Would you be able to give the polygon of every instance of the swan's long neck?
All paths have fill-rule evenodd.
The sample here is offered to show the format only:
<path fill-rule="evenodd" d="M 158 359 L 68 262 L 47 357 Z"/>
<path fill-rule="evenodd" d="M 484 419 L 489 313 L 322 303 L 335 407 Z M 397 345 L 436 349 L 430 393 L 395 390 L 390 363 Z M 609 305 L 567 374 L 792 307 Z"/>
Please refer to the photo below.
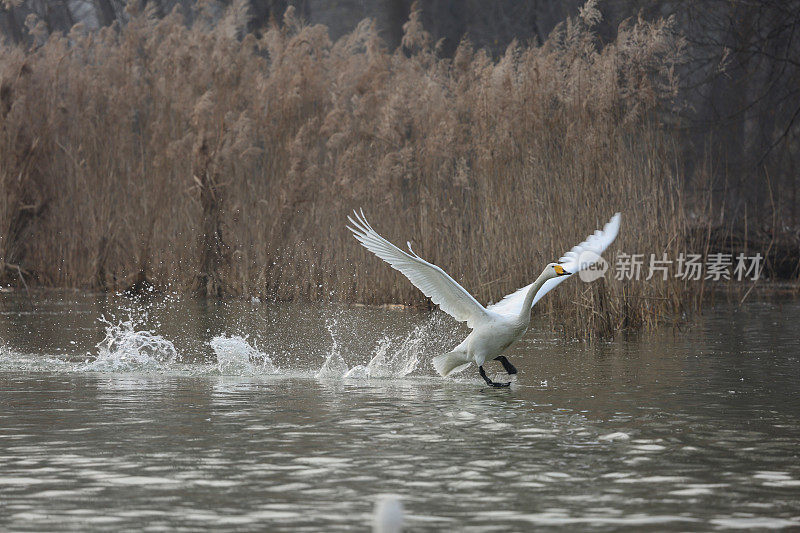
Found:
<path fill-rule="evenodd" d="M 548 273 L 546 267 L 540 275 L 531 286 L 526 295 L 520 317 L 520 319 L 526 322 L 530 321 L 530 315 L 534 297 L 545 282 L 552 278 Z"/>

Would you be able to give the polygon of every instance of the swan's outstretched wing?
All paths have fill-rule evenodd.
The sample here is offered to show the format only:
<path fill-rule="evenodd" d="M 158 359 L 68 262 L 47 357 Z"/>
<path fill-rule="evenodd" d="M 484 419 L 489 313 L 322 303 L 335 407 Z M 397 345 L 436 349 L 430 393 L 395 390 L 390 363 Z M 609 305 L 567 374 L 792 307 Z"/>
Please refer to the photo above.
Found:
<path fill-rule="evenodd" d="M 466 322 L 469 327 L 474 328 L 486 315 L 486 310 L 479 302 L 439 267 L 420 258 L 411 248 L 410 243 L 408 253 L 398 248 L 382 237 L 369 225 L 363 214 L 354 211 L 355 219 L 347 217 L 353 227 L 347 226 L 356 238 L 363 246 L 406 276 L 411 282 L 444 311 L 459 321 Z"/>
<path fill-rule="evenodd" d="M 620 213 L 616 213 L 602 230 L 597 230 L 584 241 L 573 248 L 557 261 L 563 266 L 565 270 L 573 274 L 585 269 L 595 263 L 597 259 L 615 239 L 618 233 L 620 224 Z M 488 306 L 488 310 L 501 314 L 518 316 L 521 312 L 524 301 L 531 284 L 520 289 L 506 296 L 494 305 Z M 532 305 L 536 304 L 545 294 L 570 277 L 571 276 L 560 276 L 545 282 L 535 295 Z"/>

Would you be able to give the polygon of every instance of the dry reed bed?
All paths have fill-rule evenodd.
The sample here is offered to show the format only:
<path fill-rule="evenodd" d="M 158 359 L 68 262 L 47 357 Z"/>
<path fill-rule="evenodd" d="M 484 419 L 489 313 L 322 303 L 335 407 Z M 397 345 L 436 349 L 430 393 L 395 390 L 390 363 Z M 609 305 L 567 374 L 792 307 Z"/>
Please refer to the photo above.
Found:
<path fill-rule="evenodd" d="M 424 297 L 395 272 L 360 248 L 343 227 L 349 209 L 363 206 L 374 227 L 394 242 L 414 241 L 417 253 L 445 268 L 481 301 L 494 300 L 533 279 L 544 266 L 620 210 L 624 215 L 621 233 L 612 250 L 675 255 L 687 231 L 683 197 L 670 135 L 658 124 L 657 113 L 675 94 L 672 66 L 681 58 L 682 43 L 668 21 L 631 21 L 620 28 L 616 41 L 599 48 L 593 30 L 600 16 L 591 1 L 574 20 L 568 20 L 541 46 L 512 45 L 497 62 L 463 42 L 453 59 L 441 59 L 415 13 L 407 23 L 402 52 L 387 52 L 370 21 L 336 42 L 329 41 L 325 27 L 303 25 L 288 10 L 284 22 L 259 36 L 245 35 L 246 9 L 237 3 L 219 21 L 200 12 L 190 28 L 176 12 L 161 20 L 132 8 L 127 26 L 89 34 L 78 26 L 67 36 L 54 35 L 30 50 L 2 46 L 0 57 L 0 253 L 6 278 L 18 280 L 17 265 L 28 280 L 49 286 L 119 289 L 146 278 L 159 288 L 219 295 L 251 295 L 277 299 L 331 299 L 375 303 L 424 303 Z M 671 281 L 623 282 L 611 279 L 591 285 L 572 281 L 544 301 L 540 310 L 575 331 L 604 334 L 619 328 L 647 326 L 695 305 L 700 287 Z"/>

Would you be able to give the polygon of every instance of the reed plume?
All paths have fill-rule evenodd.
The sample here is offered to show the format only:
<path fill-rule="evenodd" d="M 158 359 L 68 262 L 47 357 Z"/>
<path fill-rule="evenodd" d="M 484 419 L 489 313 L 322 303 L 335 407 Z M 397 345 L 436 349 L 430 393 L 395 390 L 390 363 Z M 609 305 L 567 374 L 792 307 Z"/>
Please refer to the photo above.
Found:
<path fill-rule="evenodd" d="M 614 249 L 632 253 L 673 253 L 685 244 L 686 204 L 673 138 L 660 122 L 678 87 L 672 69 L 682 58 L 683 43 L 670 20 L 625 22 L 613 42 L 601 46 L 594 30 L 601 16 L 593 1 L 558 27 L 541 46 L 513 43 L 496 61 L 464 40 L 452 58 L 442 58 L 414 12 L 406 25 L 401 50 L 387 50 L 370 20 L 333 43 L 325 27 L 304 25 L 289 8 L 283 21 L 258 36 L 246 33 L 247 6 L 236 1 L 220 20 L 197 15 L 189 25 L 177 11 L 160 19 L 131 5 L 125 26 L 88 32 L 78 24 L 68 35 L 54 34 L 28 50 L 4 45 L 0 49 L 0 253 L 4 265 L 18 265 L 24 273 L 4 267 L 5 279 L 49 286 L 117 290 L 146 279 L 158 289 L 279 299 L 340 300 L 349 302 L 426 304 L 422 294 L 360 248 L 344 228 L 345 214 L 362 205 L 379 231 L 395 242 L 414 241 L 417 253 L 443 267 L 482 301 L 496 300 L 533 279 L 540 269 L 619 210 L 624 213 L 623 228 Z M 572 283 L 542 301 L 540 311 L 569 308 L 573 327 L 596 333 L 656 323 L 696 304 L 699 288 L 672 280 L 618 281 L 609 276 L 597 284 Z"/>

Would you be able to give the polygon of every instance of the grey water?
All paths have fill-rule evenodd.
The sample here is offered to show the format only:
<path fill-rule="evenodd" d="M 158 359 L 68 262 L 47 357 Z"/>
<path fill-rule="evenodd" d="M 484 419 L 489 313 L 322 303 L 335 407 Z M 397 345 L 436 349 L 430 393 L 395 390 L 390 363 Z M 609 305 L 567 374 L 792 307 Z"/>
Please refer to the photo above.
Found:
<path fill-rule="evenodd" d="M 428 360 L 459 342 L 466 331 L 444 314 L 385 308 L 184 300 L 166 295 L 136 301 L 121 296 L 47 292 L 0 294 L 0 529 L 11 531 L 203 530 L 226 531 L 368 531 L 377 495 L 396 494 L 404 503 L 408 531 L 652 530 L 657 531 L 800 529 L 800 303 L 788 299 L 715 305 L 685 327 L 591 343 L 567 340 L 538 321 L 508 356 L 521 372 L 509 389 L 487 389 L 473 367 L 451 380 L 435 377 Z M 492 362 L 490 373 L 501 379 L 500 365 Z"/>

